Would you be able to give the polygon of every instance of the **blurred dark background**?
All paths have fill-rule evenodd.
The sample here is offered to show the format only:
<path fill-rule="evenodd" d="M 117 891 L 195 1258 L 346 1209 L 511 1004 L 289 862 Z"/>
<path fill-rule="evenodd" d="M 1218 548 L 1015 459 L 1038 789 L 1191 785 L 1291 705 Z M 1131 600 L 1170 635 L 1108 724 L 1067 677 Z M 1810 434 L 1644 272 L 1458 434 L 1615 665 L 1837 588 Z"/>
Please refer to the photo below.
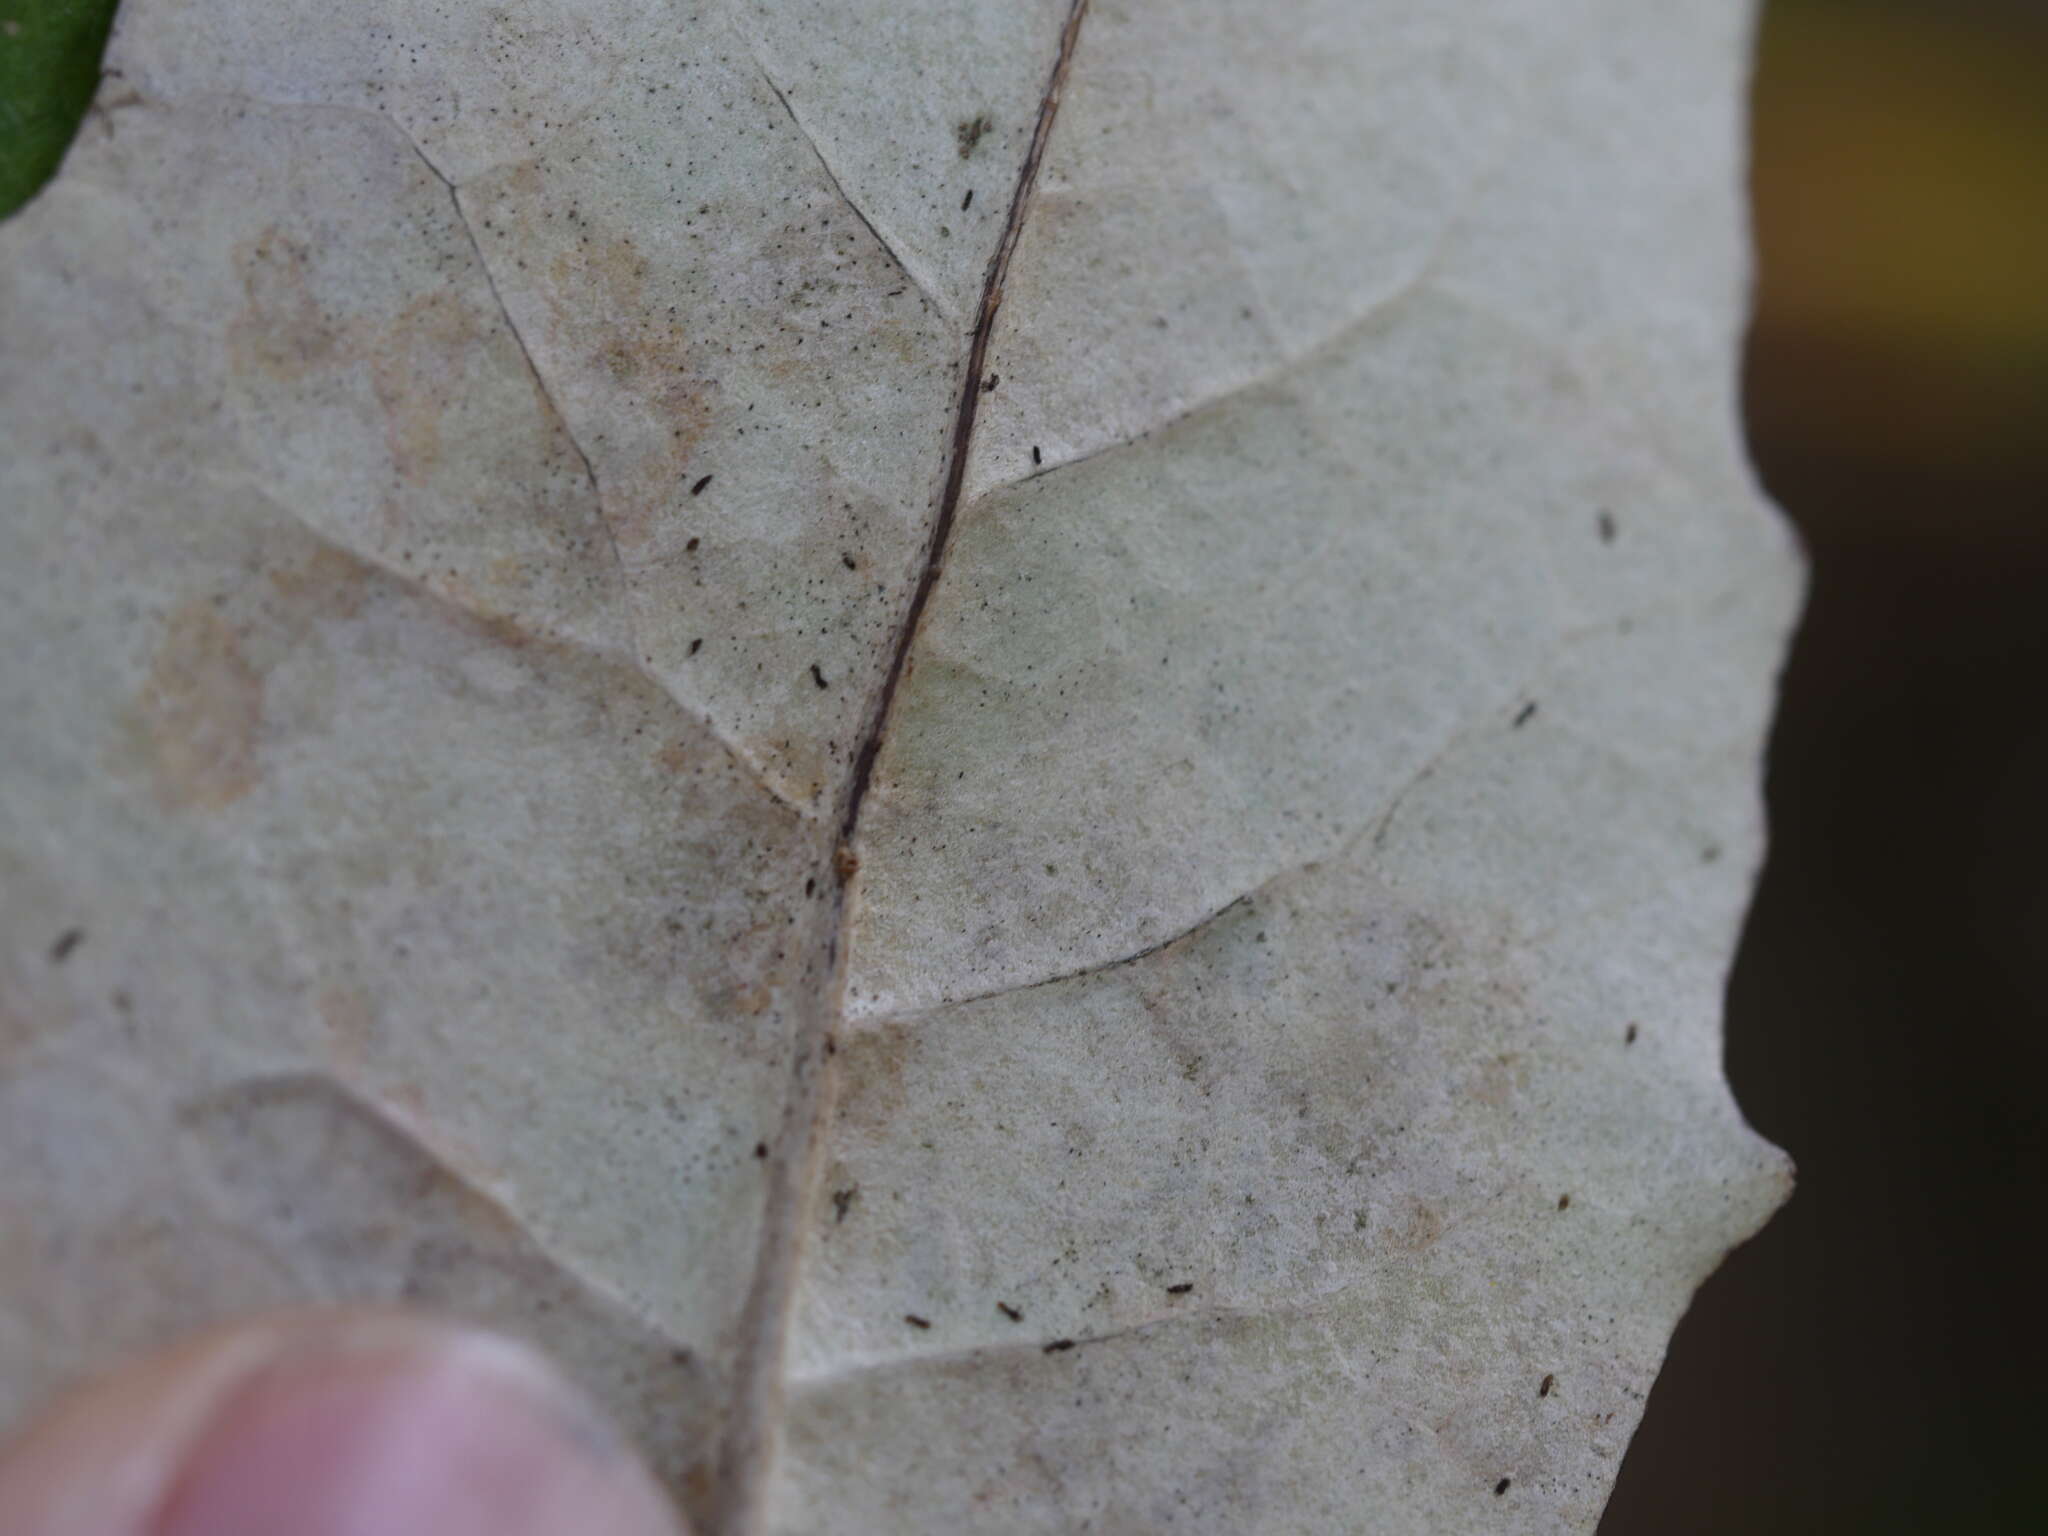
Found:
<path fill-rule="evenodd" d="M 2048 4 L 1963 0 L 1766 0 L 1754 101 L 1753 152 L 1760 290 L 1745 379 L 1750 437 L 1764 482 L 1803 533 L 1812 562 L 1810 604 L 1790 660 L 1767 774 L 1772 850 L 1729 988 L 1728 1074 L 1750 1121 L 1798 1161 L 1794 1200 L 1708 1284 L 1679 1331 L 1601 1529 L 1602 1534 L 2048 1531 L 2048 1349 L 2044 1349 L 2044 1067 L 2048 1067 Z"/>

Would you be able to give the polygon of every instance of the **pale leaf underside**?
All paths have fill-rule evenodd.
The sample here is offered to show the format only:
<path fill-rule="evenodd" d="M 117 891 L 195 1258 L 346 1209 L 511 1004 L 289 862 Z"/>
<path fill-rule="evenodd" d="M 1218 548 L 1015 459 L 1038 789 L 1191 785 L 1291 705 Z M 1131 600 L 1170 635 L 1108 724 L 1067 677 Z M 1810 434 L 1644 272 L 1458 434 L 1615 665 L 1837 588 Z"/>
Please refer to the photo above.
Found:
<path fill-rule="evenodd" d="M 299 1298 L 399 1297 L 486 1318 L 548 1345 L 629 1424 L 702 1529 L 785 1533 L 1590 1530 L 1677 1316 L 1701 1278 L 1784 1197 L 1785 1160 L 1742 1125 L 1719 1071 L 1720 986 L 1762 845 L 1755 767 L 1798 567 L 1744 467 L 1732 398 L 1745 280 L 1738 174 L 1746 7 L 1593 0 L 1195 0 L 452 4 L 129 0 L 95 109 L 59 178 L 0 232 L 0 687 L 4 941 L 0 948 L 0 1418 L 17 1417 L 60 1381 L 219 1315 Z"/>

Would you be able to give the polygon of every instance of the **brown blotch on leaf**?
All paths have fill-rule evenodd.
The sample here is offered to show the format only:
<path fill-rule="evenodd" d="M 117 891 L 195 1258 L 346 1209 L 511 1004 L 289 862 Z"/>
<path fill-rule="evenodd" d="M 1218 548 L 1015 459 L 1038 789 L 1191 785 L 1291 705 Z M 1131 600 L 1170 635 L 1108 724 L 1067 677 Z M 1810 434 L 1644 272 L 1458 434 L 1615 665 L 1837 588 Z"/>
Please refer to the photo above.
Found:
<path fill-rule="evenodd" d="M 245 308 L 230 322 L 227 335 L 230 364 L 237 372 L 257 374 L 272 382 L 289 382 L 334 362 L 345 349 L 340 328 L 324 313 L 308 278 L 311 248 L 273 224 L 255 239 L 236 246 L 232 259 L 245 293 Z"/>
<path fill-rule="evenodd" d="M 540 287 L 549 312 L 542 328 L 554 342 L 603 369 L 592 382 L 605 392 L 599 406 L 612 421 L 605 501 L 616 541 L 629 552 L 648 546 L 660 532 L 663 512 L 711 423 L 717 382 L 698 373 L 682 320 L 666 300 L 655 265 L 630 238 L 601 239 L 594 235 L 554 258 Z M 507 185 L 521 190 L 521 178 L 516 172 Z M 538 188 L 522 193 L 537 198 Z"/>
<path fill-rule="evenodd" d="M 263 712 L 263 678 L 244 656 L 238 634 L 204 598 L 194 598 L 172 614 L 133 712 L 147 749 L 156 801 L 166 810 L 220 810 L 247 794 L 258 782 L 257 744 Z"/>
<path fill-rule="evenodd" d="M 422 295 L 406 305 L 366 350 L 374 393 L 385 414 L 385 437 L 398 477 L 413 484 L 426 481 L 439 464 L 443 453 L 442 422 L 449 409 L 463 398 L 474 362 L 486 335 L 480 316 L 451 290 L 441 289 Z"/>

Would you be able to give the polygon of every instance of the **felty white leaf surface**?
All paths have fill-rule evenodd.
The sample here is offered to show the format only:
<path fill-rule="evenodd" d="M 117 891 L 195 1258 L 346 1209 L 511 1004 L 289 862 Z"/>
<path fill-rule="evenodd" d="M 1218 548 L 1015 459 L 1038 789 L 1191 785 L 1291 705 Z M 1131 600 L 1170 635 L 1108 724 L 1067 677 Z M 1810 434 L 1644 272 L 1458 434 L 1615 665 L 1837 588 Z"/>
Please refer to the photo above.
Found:
<path fill-rule="evenodd" d="M 1757 761 L 1799 576 L 1788 538 L 1745 469 L 1732 393 L 1746 282 L 1740 167 L 1746 7 L 1581 0 L 998 3 L 450 4 L 129 0 L 96 108 L 57 181 L 0 231 L 0 1161 L 0 1421 L 71 1377 L 217 1316 L 301 1297 L 406 1297 L 482 1316 L 551 1346 L 629 1424 L 702 1529 L 736 1533 L 1590 1530 L 1692 1289 L 1785 1196 L 1787 1164 L 1743 1125 L 1720 1074 L 1720 990 L 1762 844 Z"/>

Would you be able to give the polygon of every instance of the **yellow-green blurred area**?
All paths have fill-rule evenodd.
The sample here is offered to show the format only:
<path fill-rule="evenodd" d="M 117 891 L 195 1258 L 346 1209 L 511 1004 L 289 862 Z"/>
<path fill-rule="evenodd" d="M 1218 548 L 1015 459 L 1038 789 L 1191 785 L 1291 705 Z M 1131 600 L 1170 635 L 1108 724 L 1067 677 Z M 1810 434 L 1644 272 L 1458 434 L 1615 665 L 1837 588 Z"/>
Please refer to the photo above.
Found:
<path fill-rule="evenodd" d="M 1754 195 L 1760 283 L 1749 382 L 1753 427 L 1774 440 L 1797 440 L 1805 451 L 1926 472 L 1962 464 L 1978 474 L 2048 473 L 2048 14 L 2039 6 L 1777 0 L 1766 8 L 1759 39 L 1753 110 Z M 1924 509 L 1880 504 L 1866 509 L 1871 518 L 1915 517 Z M 1976 511 L 1977 520 L 2013 512 L 2003 505 Z"/>

